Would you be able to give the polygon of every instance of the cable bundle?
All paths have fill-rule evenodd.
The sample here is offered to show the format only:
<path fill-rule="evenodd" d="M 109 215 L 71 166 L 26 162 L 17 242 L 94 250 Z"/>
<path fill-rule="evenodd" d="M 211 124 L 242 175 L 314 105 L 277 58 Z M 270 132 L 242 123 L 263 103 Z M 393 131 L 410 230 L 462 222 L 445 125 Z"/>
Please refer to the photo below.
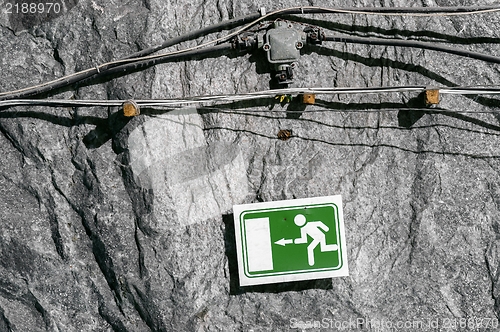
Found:
<path fill-rule="evenodd" d="M 329 8 L 313 6 L 302 6 L 282 9 L 266 13 L 262 8 L 260 12 L 218 23 L 180 36 L 169 40 L 161 44 L 133 54 L 125 58 L 109 62 L 41 84 L 17 90 L 0 93 L 0 106 L 29 105 L 42 105 L 49 106 L 62 105 L 85 106 L 115 106 L 123 101 L 85 101 L 37 100 L 27 98 L 56 92 L 62 88 L 106 76 L 127 73 L 144 69 L 160 63 L 183 60 L 198 56 L 229 51 L 235 48 L 229 41 L 234 37 L 242 34 L 263 21 L 274 19 L 282 15 L 297 14 L 329 13 L 396 16 L 450 16 L 489 13 L 500 11 L 500 6 L 448 7 L 416 7 L 406 8 L 392 7 L 348 8 Z M 394 39 L 325 36 L 325 41 L 391 46 L 414 47 L 450 53 L 473 58 L 494 63 L 500 63 L 500 58 L 493 56 L 446 46 L 442 46 L 427 42 L 411 41 Z M 228 101 L 254 99 L 263 96 L 269 97 L 269 91 L 265 91 L 231 96 L 225 95 L 205 97 L 196 97 L 179 100 L 163 100 L 164 105 L 172 102 L 176 104 L 213 101 L 213 100 Z M 171 46 L 215 32 L 231 29 L 236 27 L 241 27 L 223 37 L 192 47 L 162 54 L 150 55 L 153 53 Z M 343 92 L 337 88 L 334 93 L 353 93 L 373 91 L 382 92 L 389 90 L 426 89 L 422 87 L 393 87 L 391 88 L 344 88 Z M 467 88 L 453 89 L 441 89 L 442 93 L 468 93 L 472 90 Z M 497 93 L 496 89 L 483 89 L 475 88 L 474 93 Z M 279 94 L 288 93 L 286 89 L 281 89 Z M 324 93 L 333 89 L 325 88 Z M 317 87 L 308 91 L 318 91 Z M 296 92 L 300 90 L 291 89 Z"/>

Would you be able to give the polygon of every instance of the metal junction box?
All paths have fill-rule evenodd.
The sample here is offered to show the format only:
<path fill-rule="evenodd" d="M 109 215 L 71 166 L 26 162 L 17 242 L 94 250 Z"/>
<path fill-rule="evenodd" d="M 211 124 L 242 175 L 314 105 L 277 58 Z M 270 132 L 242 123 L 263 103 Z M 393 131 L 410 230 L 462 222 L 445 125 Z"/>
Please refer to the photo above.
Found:
<path fill-rule="evenodd" d="M 267 58 L 270 63 L 279 64 L 291 63 L 299 60 L 300 56 L 300 50 L 305 43 L 306 39 L 305 33 L 295 30 L 284 22 L 279 21 L 275 23 L 275 28 L 269 30 L 265 37 L 265 43 L 263 48 L 267 53 Z"/>

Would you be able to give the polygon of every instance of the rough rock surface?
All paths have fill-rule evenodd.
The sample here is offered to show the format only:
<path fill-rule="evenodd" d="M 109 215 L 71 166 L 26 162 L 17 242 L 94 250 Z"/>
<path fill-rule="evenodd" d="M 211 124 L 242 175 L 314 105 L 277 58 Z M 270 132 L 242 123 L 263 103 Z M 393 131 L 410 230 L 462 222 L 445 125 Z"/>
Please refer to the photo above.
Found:
<path fill-rule="evenodd" d="M 500 311 L 500 118 L 498 97 L 443 96 L 438 109 L 421 112 L 412 93 L 326 96 L 322 106 L 244 104 L 237 110 L 143 110 L 143 115 L 126 121 L 118 108 L 78 108 L 16 107 L 0 111 L 0 331 L 216 331 L 357 330 L 390 331 L 390 324 L 406 323 L 399 331 L 451 330 L 446 326 L 464 330 L 492 331 Z M 269 10 L 297 5 L 296 0 L 234 2 L 229 0 L 66 1 L 63 14 L 34 18 L 6 14 L 4 0 L 0 17 L 0 92 L 39 83 L 122 57 L 190 30 L 256 11 L 262 5 Z M 342 194 L 343 198 L 350 277 L 242 288 L 238 286 L 232 219 L 232 204 Z M 430 51 L 389 47 L 332 43 L 311 49 L 301 58 L 294 86 L 469 85 L 492 85 L 500 83 L 498 65 Z M 260 53 L 238 57 L 225 56 L 162 65 L 116 79 L 61 92 L 58 98 L 104 99 L 157 98 L 254 91 L 269 88 L 269 72 Z M 390 17 L 336 14 L 310 16 L 301 22 L 325 26 L 329 32 L 433 41 L 500 56 L 500 14 L 448 17 Z M 298 3 L 331 6 L 434 6 L 491 4 L 495 1 L 421 0 L 309 1 Z M 284 142 L 275 136 L 280 129 L 291 129 L 294 137 Z M 184 44 L 184 47 L 225 34 L 221 33 Z"/>

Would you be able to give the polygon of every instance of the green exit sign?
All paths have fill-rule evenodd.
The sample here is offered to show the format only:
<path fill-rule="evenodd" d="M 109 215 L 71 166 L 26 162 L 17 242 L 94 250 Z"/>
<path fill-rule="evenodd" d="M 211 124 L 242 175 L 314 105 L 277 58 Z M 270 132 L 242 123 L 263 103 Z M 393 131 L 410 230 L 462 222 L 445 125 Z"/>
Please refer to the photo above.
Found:
<path fill-rule="evenodd" d="M 348 276 L 348 266 L 347 262 L 341 196 L 322 197 L 239 205 L 233 207 L 240 285 L 243 286 L 344 276 Z"/>

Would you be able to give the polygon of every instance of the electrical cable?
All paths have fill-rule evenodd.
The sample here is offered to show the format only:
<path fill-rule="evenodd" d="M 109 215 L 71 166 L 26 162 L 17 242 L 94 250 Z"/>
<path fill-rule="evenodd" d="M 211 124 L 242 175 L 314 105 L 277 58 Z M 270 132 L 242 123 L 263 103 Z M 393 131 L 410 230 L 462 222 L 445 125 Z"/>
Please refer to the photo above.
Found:
<path fill-rule="evenodd" d="M 99 77 L 107 75 L 112 75 L 142 70 L 155 65 L 168 62 L 173 62 L 181 60 L 189 60 L 196 57 L 205 56 L 212 54 L 224 54 L 232 50 L 234 50 L 231 44 L 222 44 L 200 49 L 196 49 L 180 54 L 164 54 L 161 56 L 150 59 L 133 62 L 120 65 L 102 70 L 98 75 Z M 79 81 L 82 84 L 89 80 L 95 79 L 98 76 L 94 76 L 87 79 Z"/>
<path fill-rule="evenodd" d="M 500 94 L 500 88 L 496 87 L 451 87 L 449 88 L 441 88 L 440 87 L 439 92 L 443 94 L 450 94 L 471 95 L 479 95 L 484 94 L 493 95 Z"/>
<path fill-rule="evenodd" d="M 392 39 L 372 38 L 344 36 L 340 37 L 332 36 L 325 36 L 325 41 L 330 41 L 346 43 L 366 44 L 371 45 L 393 46 L 397 46 L 433 50 L 471 58 L 493 63 L 500 64 L 500 57 L 490 55 L 456 48 L 454 47 L 439 45 L 433 43 L 416 41 L 412 40 Z"/>
<path fill-rule="evenodd" d="M 210 26 L 186 33 L 177 37 L 170 39 L 161 44 L 142 50 L 131 55 L 123 58 L 124 59 L 129 59 L 141 57 L 154 53 L 158 51 L 177 44 L 213 33 L 231 29 L 235 27 L 240 26 L 247 23 L 257 19 L 262 15 L 259 13 L 255 13 L 221 22 L 214 24 Z"/>
<path fill-rule="evenodd" d="M 269 19 L 278 15 L 295 14 L 303 14 L 326 13 L 377 15 L 402 16 L 402 15 L 427 16 L 464 15 L 495 12 L 500 10 L 500 6 L 445 7 L 416 7 L 404 8 L 400 7 L 342 8 L 330 8 L 311 6 L 297 6 L 273 11 L 260 17 L 256 14 L 230 20 L 229 26 L 233 26 L 239 23 L 243 23 L 255 18 L 255 19 L 241 28 L 223 37 L 192 47 L 159 55 L 154 55 L 142 56 L 142 54 L 149 54 L 163 48 L 163 45 L 171 46 L 178 42 L 188 40 L 205 32 L 210 33 L 224 28 L 225 24 L 221 23 L 202 29 L 202 32 L 198 32 L 172 40 L 146 50 L 138 52 L 127 58 L 109 62 L 75 73 L 71 74 L 55 80 L 30 87 L 0 93 L 0 100 L 19 98 L 30 96 L 47 92 L 70 85 L 93 76 L 109 68 L 138 61 L 149 60 L 169 55 L 181 54 L 211 45 L 228 41 L 231 38 L 247 30 L 256 24 L 266 19 Z"/>
<path fill-rule="evenodd" d="M 133 63 L 147 58 L 145 56 L 165 48 L 212 33 L 233 28 L 233 27 L 244 24 L 250 21 L 254 21 L 260 17 L 260 13 L 256 13 L 221 22 L 182 35 L 168 40 L 161 44 L 132 54 L 119 60 L 108 62 L 101 65 L 62 77 L 52 81 L 21 89 L 0 93 L 0 100 L 26 97 L 47 92 L 64 87 L 89 78 L 107 71 L 111 67 L 119 65 L 122 63 Z M 154 58 L 161 58 L 168 55 L 178 53 L 176 52 L 172 52 L 159 55 Z M 200 47 L 195 47 L 195 49 Z"/>
<path fill-rule="evenodd" d="M 350 14 L 379 15 L 402 16 L 400 15 L 417 16 L 449 16 L 466 15 L 488 13 L 500 11 L 500 6 L 479 6 L 431 7 L 384 7 L 360 8 L 356 7 L 346 8 L 329 8 L 310 6 L 304 6 L 300 7 L 293 7 L 274 11 L 268 14 L 261 15 L 260 13 L 256 13 L 222 22 L 213 25 L 169 40 L 160 45 L 146 49 L 124 58 L 127 59 L 139 57 L 147 55 L 176 44 L 218 31 L 230 29 L 230 28 L 250 22 L 251 27 L 265 18 L 270 19 L 278 14 L 286 15 L 297 14 L 323 14 L 327 13 Z"/>
<path fill-rule="evenodd" d="M 279 12 L 282 14 L 322 14 L 327 13 L 350 14 L 372 15 L 391 16 L 419 16 L 423 17 L 440 16 L 457 16 L 490 13 L 500 11 L 500 5 L 494 6 L 461 6 L 439 7 L 357 7 L 331 8 L 311 6 L 295 7 L 285 9 Z M 272 14 L 278 11 L 271 13 Z"/>
<path fill-rule="evenodd" d="M 300 94 L 311 93 L 319 95 L 358 94 L 421 92 L 428 90 L 437 90 L 443 94 L 480 95 L 478 94 L 500 95 L 500 87 L 455 87 L 431 88 L 424 86 L 411 86 L 361 87 L 332 87 L 298 88 L 278 89 L 236 94 L 208 95 L 179 98 L 163 99 L 154 99 L 134 100 L 135 103 L 141 107 L 172 107 L 193 104 L 202 104 L 218 102 L 234 102 L 267 98 L 273 98 L 280 95 L 289 94 Z M 16 99 L 0 101 L 0 107 L 27 106 L 73 107 L 89 107 L 100 106 L 109 107 L 120 106 L 127 100 L 75 100 L 53 99 Z"/>
<path fill-rule="evenodd" d="M 194 50 L 186 52 L 182 54 L 165 54 L 156 58 L 147 60 L 137 61 L 113 67 L 105 67 L 97 72 L 82 71 L 74 75 L 64 77 L 64 79 L 60 79 L 46 83 L 42 85 L 32 86 L 29 90 L 23 89 L 25 91 L 14 92 L 4 97 L 0 96 L 0 101 L 19 98 L 24 98 L 56 90 L 79 82 L 83 84 L 88 81 L 99 77 L 143 69 L 159 63 L 164 63 L 170 61 L 176 61 L 182 59 L 226 51 L 231 49 L 231 45 L 219 45 L 199 50 Z"/>
<path fill-rule="evenodd" d="M 198 30 L 169 40 L 160 45 L 137 52 L 132 55 L 108 64 L 112 64 L 127 60 L 144 56 L 185 41 L 197 38 L 217 31 L 226 30 L 239 25 L 242 25 L 250 21 L 246 26 L 226 36 L 204 44 L 195 47 L 198 48 L 214 43 L 227 41 L 232 37 L 244 31 L 265 19 L 270 19 L 278 15 L 303 14 L 325 14 L 329 13 L 348 14 L 377 15 L 388 16 L 400 16 L 404 15 L 413 16 L 449 16 L 466 15 L 488 13 L 500 11 L 500 5 L 496 6 L 462 6 L 440 7 L 381 7 L 361 8 L 357 7 L 345 8 L 330 8 L 314 6 L 301 6 L 293 7 L 277 10 L 263 15 L 259 13 L 252 14 L 222 22 Z M 185 50 L 192 50 L 190 48 Z"/>

